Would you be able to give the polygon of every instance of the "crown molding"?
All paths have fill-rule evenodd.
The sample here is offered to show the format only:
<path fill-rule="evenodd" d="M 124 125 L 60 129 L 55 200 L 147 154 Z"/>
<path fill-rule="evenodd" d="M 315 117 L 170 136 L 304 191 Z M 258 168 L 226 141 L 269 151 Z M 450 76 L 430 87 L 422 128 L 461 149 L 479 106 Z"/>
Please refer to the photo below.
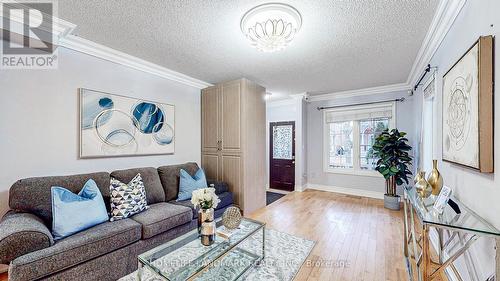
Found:
<path fill-rule="evenodd" d="M 412 85 L 416 83 L 426 66 L 430 61 L 439 47 L 452 26 L 455 20 L 464 6 L 467 0 L 440 0 L 437 9 L 428 31 L 420 48 L 411 70 L 407 79 L 407 84 Z"/>
<path fill-rule="evenodd" d="M 32 15 L 40 21 L 45 16 L 51 16 L 53 21 L 52 27 L 48 26 L 41 26 L 40 28 L 45 31 L 52 34 L 53 42 L 54 45 L 63 47 L 100 58 L 106 60 L 129 67 L 190 86 L 200 89 L 212 86 L 212 84 L 206 82 L 166 68 L 130 55 L 77 36 L 72 34 L 76 27 L 76 25 L 52 15 L 42 14 L 42 13 Z M 6 17 L 0 12 L 0 22 L 6 20 L 10 22 L 9 31 L 18 35 L 22 35 L 24 31 L 24 19 L 22 15 L 13 14 Z M 28 9 L 27 6 L 13 1 L 8 3 L 18 9 Z M 34 34 L 30 34 L 30 39 L 39 40 Z"/>
<path fill-rule="evenodd" d="M 213 85 L 204 81 L 196 79 L 186 75 L 166 68 L 122 52 L 74 35 L 68 35 L 59 42 L 60 46 L 80 52 L 132 68 L 141 71 L 174 81 L 200 89 L 202 89 Z"/>
<path fill-rule="evenodd" d="M 307 92 L 302 92 L 304 93 L 295 94 L 291 94 L 290 96 L 292 99 L 299 100 L 307 99 L 309 95 Z"/>
<path fill-rule="evenodd" d="M 271 101 L 267 101 L 266 103 L 266 107 L 272 107 L 289 106 L 294 105 L 297 103 L 297 99 L 290 97 L 287 98 L 278 100 Z"/>
<path fill-rule="evenodd" d="M 353 90 L 337 92 L 325 94 L 309 95 L 309 101 L 323 101 L 328 100 L 350 98 L 355 97 L 372 95 L 392 92 L 403 91 L 407 91 L 411 89 L 410 85 L 406 83 L 400 83 L 398 84 L 394 84 L 376 87 Z"/>

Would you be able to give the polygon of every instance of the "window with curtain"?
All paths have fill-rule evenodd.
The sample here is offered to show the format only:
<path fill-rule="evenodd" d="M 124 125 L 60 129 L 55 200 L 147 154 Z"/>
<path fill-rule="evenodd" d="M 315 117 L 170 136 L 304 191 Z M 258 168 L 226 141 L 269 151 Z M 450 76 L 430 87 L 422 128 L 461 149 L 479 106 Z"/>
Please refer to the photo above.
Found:
<path fill-rule="evenodd" d="M 327 110 L 324 111 L 324 139 L 325 155 L 324 164 L 326 172 L 332 172 L 369 175 L 379 175 L 374 171 L 377 160 L 374 156 L 372 146 L 377 135 L 387 128 L 393 127 L 394 121 L 393 111 L 395 106 L 393 102 L 362 106 L 349 106 Z"/>

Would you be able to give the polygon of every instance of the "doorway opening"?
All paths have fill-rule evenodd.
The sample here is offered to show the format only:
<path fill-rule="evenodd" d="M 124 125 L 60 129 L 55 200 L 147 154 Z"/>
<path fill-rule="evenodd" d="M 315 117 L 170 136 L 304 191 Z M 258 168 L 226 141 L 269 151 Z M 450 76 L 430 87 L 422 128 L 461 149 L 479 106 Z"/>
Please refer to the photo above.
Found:
<path fill-rule="evenodd" d="M 284 191 L 294 191 L 295 183 L 295 121 L 287 121 L 285 122 L 270 122 L 269 126 L 270 130 L 269 169 L 269 188 Z"/>

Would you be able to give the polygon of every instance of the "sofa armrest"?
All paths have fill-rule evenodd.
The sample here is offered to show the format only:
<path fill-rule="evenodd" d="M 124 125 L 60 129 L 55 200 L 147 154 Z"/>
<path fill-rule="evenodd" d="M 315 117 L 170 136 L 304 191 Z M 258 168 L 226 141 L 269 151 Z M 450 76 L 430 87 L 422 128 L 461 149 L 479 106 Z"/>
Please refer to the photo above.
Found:
<path fill-rule="evenodd" d="M 209 187 L 213 184 L 215 189 L 216 194 L 221 194 L 225 192 L 229 191 L 229 189 L 227 183 L 219 181 L 209 180 L 208 179 L 207 183 Z"/>
<path fill-rule="evenodd" d="M 29 213 L 18 213 L 11 211 L 4 216 L 0 222 L 0 264 L 8 264 L 13 260 L 22 255 L 52 246 L 54 242 L 51 232 L 45 225 L 41 219 L 34 215 Z"/>

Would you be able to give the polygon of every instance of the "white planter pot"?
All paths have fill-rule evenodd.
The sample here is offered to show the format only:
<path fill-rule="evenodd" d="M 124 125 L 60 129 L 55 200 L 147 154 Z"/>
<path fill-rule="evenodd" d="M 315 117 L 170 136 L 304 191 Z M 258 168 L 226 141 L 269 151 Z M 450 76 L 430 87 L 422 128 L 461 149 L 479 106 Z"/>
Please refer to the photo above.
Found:
<path fill-rule="evenodd" d="M 391 195 L 384 194 L 384 207 L 388 209 L 395 210 L 400 210 L 400 197 L 399 195 L 393 196 L 389 196 Z"/>

